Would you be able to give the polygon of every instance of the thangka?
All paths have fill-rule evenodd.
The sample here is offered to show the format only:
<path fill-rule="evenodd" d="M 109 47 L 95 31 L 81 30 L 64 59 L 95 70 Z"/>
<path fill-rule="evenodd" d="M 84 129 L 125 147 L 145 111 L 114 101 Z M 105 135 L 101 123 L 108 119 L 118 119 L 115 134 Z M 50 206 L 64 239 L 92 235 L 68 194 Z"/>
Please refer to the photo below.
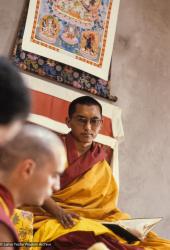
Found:
<path fill-rule="evenodd" d="M 23 50 L 31 52 L 54 60 L 74 67 L 87 72 L 108 81 L 109 70 L 112 53 L 114 38 L 115 34 L 117 17 L 120 0 L 30 0 L 29 8 L 27 17 L 22 46 Z"/>
<path fill-rule="evenodd" d="M 52 83 L 56 85 L 60 85 L 72 87 L 81 91 L 85 91 L 91 94 L 93 94 L 113 101 L 117 101 L 117 97 L 110 94 L 110 80 L 106 81 L 102 79 L 90 74 L 68 65 L 53 60 L 36 54 L 36 53 L 27 52 L 22 49 L 23 34 L 25 29 L 25 24 L 27 15 L 28 7 L 28 0 L 27 0 L 26 5 L 23 12 L 23 16 L 20 23 L 14 47 L 11 55 L 13 62 L 21 69 L 19 70 L 30 72 L 34 74 L 44 78 L 48 81 L 48 80 L 52 80 Z"/>

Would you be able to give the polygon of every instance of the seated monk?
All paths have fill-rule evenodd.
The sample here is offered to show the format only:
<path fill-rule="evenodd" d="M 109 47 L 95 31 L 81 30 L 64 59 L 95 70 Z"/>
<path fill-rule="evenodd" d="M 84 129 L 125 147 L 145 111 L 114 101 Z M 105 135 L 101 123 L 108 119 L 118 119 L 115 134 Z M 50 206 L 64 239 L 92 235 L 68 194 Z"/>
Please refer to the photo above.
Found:
<path fill-rule="evenodd" d="M 88 96 L 84 96 L 74 100 L 70 105 L 66 122 L 71 131 L 63 140 L 66 146 L 68 165 L 60 179 L 61 190 L 53 193 L 53 196 L 46 201 L 42 209 L 38 208 L 32 208 L 35 216 L 35 225 L 34 223 L 35 232 L 33 242 L 51 242 L 53 249 L 66 250 L 85 250 L 97 242 L 103 242 L 110 250 L 119 249 L 125 250 L 130 249 L 139 250 L 137 249 L 153 250 L 170 249 L 170 241 L 159 238 L 155 233 L 151 232 L 143 242 L 137 240 L 133 243 L 129 243 L 125 240 L 114 233 L 101 224 L 99 220 L 112 221 L 129 218 L 129 215 L 122 212 L 116 207 L 116 202 L 118 194 L 118 189 L 110 167 L 105 158 L 105 154 L 102 147 L 93 141 L 96 137 L 100 130 L 103 122 L 102 117 L 102 106 L 94 99 Z M 52 249 L 47 246 L 42 250 Z"/>
<path fill-rule="evenodd" d="M 24 125 L 19 134 L 5 145 L 0 147 L 0 246 L 9 250 L 18 249 L 18 242 L 19 240 L 15 229 L 11 220 L 11 217 L 15 208 L 25 204 L 36 205 L 41 206 L 44 202 L 52 193 L 54 189 L 59 188 L 59 174 L 63 172 L 64 170 L 66 159 L 64 145 L 57 135 L 48 130 L 35 125 Z"/>

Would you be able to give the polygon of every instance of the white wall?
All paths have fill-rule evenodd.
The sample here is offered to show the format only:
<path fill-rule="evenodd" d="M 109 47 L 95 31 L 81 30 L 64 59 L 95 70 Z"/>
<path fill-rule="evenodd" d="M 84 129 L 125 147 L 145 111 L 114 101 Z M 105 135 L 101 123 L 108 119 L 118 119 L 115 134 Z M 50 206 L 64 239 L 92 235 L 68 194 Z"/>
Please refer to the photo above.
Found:
<path fill-rule="evenodd" d="M 117 103 L 123 110 L 123 121 L 125 133 L 125 141 L 120 146 L 120 151 L 119 155 L 120 163 L 120 192 L 119 207 L 128 212 L 135 217 L 163 216 L 164 220 L 155 229 L 161 235 L 170 239 L 170 201 L 169 197 L 170 189 L 170 88 L 170 72 L 169 68 L 170 62 L 170 0 L 121 0 L 116 37 L 114 46 L 112 70 L 112 94 L 117 95 L 119 99 Z"/>

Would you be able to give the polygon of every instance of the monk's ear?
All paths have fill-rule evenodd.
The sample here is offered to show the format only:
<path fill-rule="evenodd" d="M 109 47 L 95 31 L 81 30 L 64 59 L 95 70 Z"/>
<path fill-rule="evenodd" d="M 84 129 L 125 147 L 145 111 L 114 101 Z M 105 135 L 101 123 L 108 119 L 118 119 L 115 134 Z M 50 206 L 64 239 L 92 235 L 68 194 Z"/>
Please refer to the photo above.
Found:
<path fill-rule="evenodd" d="M 26 159 L 20 164 L 20 168 L 19 172 L 20 170 L 20 176 L 21 174 L 22 178 L 26 180 L 27 179 L 33 175 L 35 171 L 36 166 L 36 162 L 34 160 L 30 159 Z"/>
<path fill-rule="evenodd" d="M 68 116 L 66 119 L 66 124 L 68 127 L 69 129 L 70 127 L 70 118 Z"/>

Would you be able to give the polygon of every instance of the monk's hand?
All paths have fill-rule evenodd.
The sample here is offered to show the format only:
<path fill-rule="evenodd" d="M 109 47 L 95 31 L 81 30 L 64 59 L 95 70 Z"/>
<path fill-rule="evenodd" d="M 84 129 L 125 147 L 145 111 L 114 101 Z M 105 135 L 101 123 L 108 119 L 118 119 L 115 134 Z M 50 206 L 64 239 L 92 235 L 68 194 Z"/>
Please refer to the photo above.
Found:
<path fill-rule="evenodd" d="M 52 215 L 52 217 L 57 219 L 60 224 L 65 228 L 69 228 L 73 227 L 76 223 L 76 221 L 72 219 L 79 219 L 79 216 L 75 213 L 66 211 L 62 208 L 50 197 L 44 202 L 42 208 Z"/>
<path fill-rule="evenodd" d="M 70 212 L 65 211 L 65 210 L 60 207 L 61 208 L 56 209 L 58 210 L 56 214 L 56 217 L 59 222 L 64 228 L 70 228 L 74 226 L 76 224 L 74 220 L 72 219 L 74 218 L 79 219 L 79 217 L 76 213 Z"/>

